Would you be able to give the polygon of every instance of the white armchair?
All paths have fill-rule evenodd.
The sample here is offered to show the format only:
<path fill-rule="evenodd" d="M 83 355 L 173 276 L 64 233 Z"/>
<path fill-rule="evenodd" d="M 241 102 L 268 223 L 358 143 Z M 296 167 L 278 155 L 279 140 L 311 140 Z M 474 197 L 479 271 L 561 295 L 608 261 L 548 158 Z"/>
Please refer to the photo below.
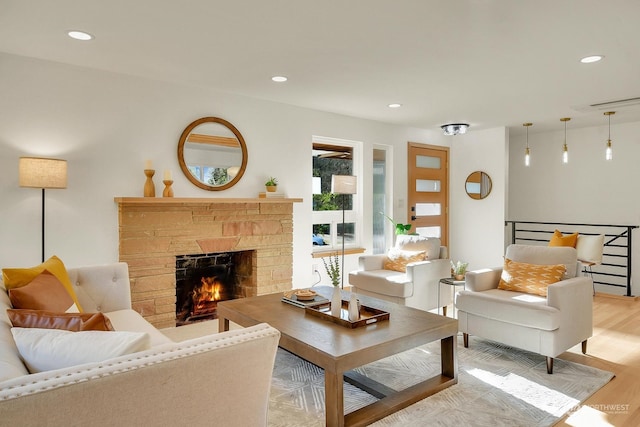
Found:
<path fill-rule="evenodd" d="M 446 306 L 452 303 L 452 291 L 450 286 L 443 286 L 438 302 L 438 288 L 440 279 L 451 276 L 451 268 L 446 247 L 442 246 L 439 238 L 428 238 L 416 235 L 398 235 L 396 242 L 395 249 L 399 251 L 424 251 L 427 259 L 423 261 L 411 262 L 406 265 L 406 272 L 384 269 L 387 255 L 365 255 L 359 257 L 359 269 L 349 274 L 349 282 L 356 293 L 428 311 L 441 307 L 446 316 Z"/>
<path fill-rule="evenodd" d="M 555 247 L 520 245 L 511 245 L 507 248 L 505 258 L 513 261 L 538 265 L 564 264 L 566 268 L 565 276 L 559 281 L 547 286 L 547 297 L 497 288 L 504 269 L 496 268 L 466 272 L 466 289 L 457 294 L 455 304 L 458 311 L 459 330 L 463 333 L 464 346 L 468 347 L 468 334 L 475 335 L 546 356 L 547 371 L 550 375 L 553 371 L 553 359 L 560 354 L 577 344 L 582 342 L 582 352 L 586 353 L 587 339 L 592 336 L 592 278 L 575 276 L 579 272 L 576 249 L 568 247 Z"/>

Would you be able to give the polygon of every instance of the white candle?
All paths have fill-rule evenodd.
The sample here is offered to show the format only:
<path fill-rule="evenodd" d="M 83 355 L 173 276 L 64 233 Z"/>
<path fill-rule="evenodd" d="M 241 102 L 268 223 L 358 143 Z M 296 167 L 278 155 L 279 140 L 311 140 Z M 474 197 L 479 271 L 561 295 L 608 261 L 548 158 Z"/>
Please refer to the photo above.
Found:
<path fill-rule="evenodd" d="M 171 170 L 168 170 L 168 169 L 164 171 L 164 180 L 172 180 L 172 175 Z"/>
<path fill-rule="evenodd" d="M 152 169 L 152 161 L 150 160 L 146 160 L 145 163 L 145 170 L 149 170 Z"/>

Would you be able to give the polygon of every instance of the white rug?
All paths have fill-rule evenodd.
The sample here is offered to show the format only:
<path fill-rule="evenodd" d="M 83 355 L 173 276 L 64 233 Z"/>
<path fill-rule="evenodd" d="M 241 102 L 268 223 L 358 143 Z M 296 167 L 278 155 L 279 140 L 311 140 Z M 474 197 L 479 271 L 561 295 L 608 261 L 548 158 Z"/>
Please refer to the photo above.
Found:
<path fill-rule="evenodd" d="M 377 422 L 373 426 L 549 426 L 584 401 L 614 377 L 612 373 L 559 359 L 554 360 L 554 374 L 547 375 L 545 357 L 470 336 L 470 347 L 465 349 L 459 336 L 458 356 L 459 380 L 457 384 Z M 276 359 L 269 408 L 269 427 L 299 427 L 324 426 L 324 375 L 323 370 L 279 348 Z M 356 370 L 394 389 L 402 389 L 440 372 L 439 341 L 371 364 Z M 344 383 L 345 412 L 349 413 L 377 399 L 351 385 Z"/>

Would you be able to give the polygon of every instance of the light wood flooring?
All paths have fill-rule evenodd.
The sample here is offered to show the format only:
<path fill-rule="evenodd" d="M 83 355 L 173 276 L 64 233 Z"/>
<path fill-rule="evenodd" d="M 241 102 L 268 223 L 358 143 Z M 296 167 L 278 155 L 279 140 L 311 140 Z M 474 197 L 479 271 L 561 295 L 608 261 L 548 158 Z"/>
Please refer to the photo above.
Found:
<path fill-rule="evenodd" d="M 640 302 L 635 298 L 608 296 L 598 293 L 594 298 L 594 326 L 593 337 L 588 340 L 587 355 L 582 355 L 579 345 L 558 357 L 612 372 L 617 376 L 584 403 L 579 410 L 561 420 L 555 426 L 640 426 Z"/>

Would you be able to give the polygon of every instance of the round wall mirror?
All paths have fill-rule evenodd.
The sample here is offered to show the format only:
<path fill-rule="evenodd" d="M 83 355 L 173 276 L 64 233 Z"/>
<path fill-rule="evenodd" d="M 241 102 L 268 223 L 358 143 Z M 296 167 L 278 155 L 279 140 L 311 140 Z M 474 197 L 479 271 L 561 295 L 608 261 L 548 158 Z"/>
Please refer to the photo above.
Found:
<path fill-rule="evenodd" d="M 237 183 L 245 172 L 248 156 L 245 142 L 238 129 L 226 120 L 215 117 L 205 117 L 197 120 L 188 125 L 182 133 L 178 146 L 178 160 L 181 168 L 186 177 L 195 185 L 206 190 L 215 191 L 223 190 L 231 187 Z"/>
<path fill-rule="evenodd" d="M 490 177 L 487 173 L 480 171 L 475 171 L 468 176 L 466 180 L 465 187 L 467 194 L 473 199 L 477 199 L 477 200 L 486 198 L 490 194 L 492 187 L 492 181 Z"/>

